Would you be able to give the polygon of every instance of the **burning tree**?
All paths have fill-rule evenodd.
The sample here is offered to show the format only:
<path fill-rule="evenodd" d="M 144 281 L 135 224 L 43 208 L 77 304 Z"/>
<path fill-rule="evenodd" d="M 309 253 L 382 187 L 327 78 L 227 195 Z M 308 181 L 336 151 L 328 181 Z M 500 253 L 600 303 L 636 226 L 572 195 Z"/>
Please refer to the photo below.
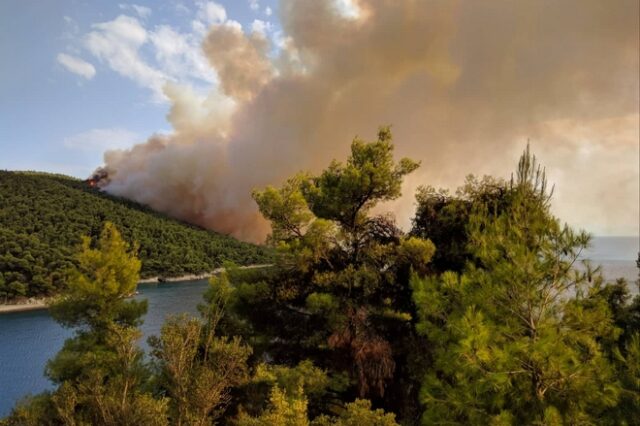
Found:
<path fill-rule="evenodd" d="M 92 175 L 85 181 L 89 186 L 93 188 L 98 187 L 100 188 L 106 185 L 110 182 L 109 174 L 106 168 L 101 167 L 96 169 Z"/>

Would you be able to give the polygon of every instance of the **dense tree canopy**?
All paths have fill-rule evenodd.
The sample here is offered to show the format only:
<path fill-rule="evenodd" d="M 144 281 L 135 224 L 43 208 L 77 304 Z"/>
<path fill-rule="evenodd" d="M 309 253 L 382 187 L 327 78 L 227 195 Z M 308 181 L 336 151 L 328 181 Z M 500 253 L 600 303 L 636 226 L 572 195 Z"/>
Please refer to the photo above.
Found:
<path fill-rule="evenodd" d="M 602 280 L 587 264 L 582 270 L 575 267 L 581 252 L 589 243 L 589 236 L 561 225 L 549 212 L 549 194 L 544 173 L 528 150 L 521 157 L 516 177 L 508 184 L 482 186 L 480 197 L 459 215 L 466 223 L 461 252 L 466 256 L 462 269 L 413 279 L 414 297 L 420 316 L 417 329 L 429 338 L 434 364 L 426 371 L 421 393 L 425 424 L 619 424 L 610 416 L 611 407 L 618 406 L 623 390 L 605 343 L 617 340 L 619 332 L 606 300 L 601 294 Z M 469 191 L 463 190 L 461 199 L 449 204 L 465 205 Z M 416 230 L 429 234 L 429 227 Z M 419 210 L 419 216 L 427 208 L 423 205 Z"/>
<path fill-rule="evenodd" d="M 411 269 L 423 272 L 435 250 L 430 241 L 404 235 L 390 216 L 374 216 L 369 213 L 377 203 L 398 198 L 403 177 L 417 168 L 418 164 L 407 158 L 394 162 L 390 128 L 381 128 L 377 140 L 368 143 L 357 139 L 351 144 L 351 154 L 345 163 L 334 161 L 318 176 L 296 175 L 280 188 L 268 187 L 253 194 L 263 215 L 272 222 L 273 232 L 268 241 L 280 250 L 275 267 L 264 271 L 232 271 L 230 276 L 237 289 L 227 327 L 228 332 L 241 333 L 253 346 L 257 354 L 268 354 L 275 362 L 292 366 L 307 359 L 327 371 L 331 379 L 328 391 L 343 400 L 365 397 L 385 403 L 384 408 L 400 410 L 400 416 L 415 416 L 418 383 L 411 370 L 422 358 L 414 351 L 420 339 L 415 333 L 411 322 L 414 315 L 409 278 Z M 314 401 L 310 401 L 309 411 L 323 411 Z"/>
<path fill-rule="evenodd" d="M 420 186 L 416 194 L 417 208 L 413 221 L 411 235 L 430 239 L 437 248 L 428 270 L 433 273 L 441 273 L 447 271 L 461 271 L 465 265 L 473 257 L 468 249 L 469 238 L 468 227 L 469 219 L 474 208 L 483 203 L 492 206 L 487 214 L 496 214 L 504 209 L 507 199 L 506 195 L 507 189 L 505 181 L 486 176 L 479 180 L 472 175 L 468 175 L 464 185 L 453 194 L 443 189 L 438 190 L 431 186 Z"/>
<path fill-rule="evenodd" d="M 164 216 L 136 203 L 115 197 L 88 186 L 82 181 L 64 176 L 39 173 L 13 172 L 0 171 L 0 302 L 20 296 L 32 297 L 56 294 L 64 285 L 64 271 L 75 264 L 74 253 L 82 235 L 87 235 L 96 240 L 106 220 L 114 223 L 128 242 L 136 241 L 139 245 L 139 256 L 142 262 L 141 276 L 178 276 L 183 274 L 208 272 L 222 265 L 225 260 L 241 264 L 269 263 L 270 253 L 263 248 L 244 243 Z"/>
<path fill-rule="evenodd" d="M 47 372 L 58 388 L 23 401 L 1 425 L 188 425 L 377 426 L 449 424 L 468 425 L 637 425 L 640 418 L 640 295 L 631 301 L 627 282 L 606 283 L 598 270 L 579 257 L 591 238 L 562 224 L 550 212 L 551 195 L 544 172 L 527 147 L 511 180 L 469 178 L 454 195 L 427 186 L 419 189 L 412 231 L 405 235 L 390 216 L 371 214 L 377 203 L 398 198 L 403 178 L 419 166 L 409 159 L 394 160 L 390 129 L 382 128 L 374 142 L 354 140 L 346 163 L 334 161 L 319 175 L 300 173 L 279 186 L 256 190 L 252 195 L 273 229 L 268 241 L 276 253 L 273 265 L 258 269 L 227 268 L 227 272 L 210 280 L 198 318 L 186 316 L 169 317 L 159 335 L 150 339 L 151 354 L 146 360 L 136 343 L 145 303 L 129 299 L 144 263 L 137 258 L 138 246 L 122 237 L 114 224 L 106 223 L 98 234 L 83 237 L 79 252 L 69 261 L 70 269 L 59 276 L 67 290 L 52 304 L 52 316 L 64 326 L 76 327 L 75 335 L 48 365 Z"/>
<path fill-rule="evenodd" d="M 64 326 L 75 328 L 75 335 L 66 341 L 58 354 L 48 363 L 46 372 L 50 379 L 59 385 L 56 391 L 36 397 L 28 406 L 16 408 L 10 424 L 65 424 L 76 425 L 89 424 L 114 425 L 165 425 L 162 414 L 166 409 L 166 401 L 153 398 L 143 391 L 149 377 L 143 362 L 143 353 L 136 343 L 142 333 L 136 328 L 147 307 L 146 302 L 127 299 L 135 289 L 139 278 L 140 262 L 135 253 L 135 248 L 125 242 L 113 224 L 107 221 L 94 247 L 89 237 L 84 237 L 81 251 L 77 255 L 78 266 L 69 271 L 67 292 L 55 300 L 51 307 L 51 315 Z"/>

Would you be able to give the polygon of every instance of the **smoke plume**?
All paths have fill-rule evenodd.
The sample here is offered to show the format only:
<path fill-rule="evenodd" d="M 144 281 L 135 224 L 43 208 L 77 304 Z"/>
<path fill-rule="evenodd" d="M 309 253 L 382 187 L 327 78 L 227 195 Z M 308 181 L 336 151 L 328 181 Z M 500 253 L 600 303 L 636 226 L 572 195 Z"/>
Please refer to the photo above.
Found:
<path fill-rule="evenodd" d="M 212 26 L 202 46 L 220 82 L 205 99 L 185 87 L 168 85 L 164 91 L 173 104 L 168 118 L 174 128 L 170 135 L 157 135 L 127 151 L 107 151 L 104 164 L 110 179 L 106 191 L 142 202 L 169 214 L 249 241 L 261 241 L 269 230 L 250 197 L 251 189 L 277 183 L 299 170 L 320 171 L 332 158 L 345 159 L 353 136 L 373 137 L 379 124 L 392 124 L 397 154 L 422 161 L 422 167 L 405 184 L 403 199 L 389 206 L 406 227 L 413 212 L 413 191 L 418 184 L 456 187 L 467 173 L 508 176 L 528 139 L 556 184 L 555 209 L 562 219 L 597 233 L 638 234 L 639 22 L 638 0 L 527 0 L 517 1 L 355 0 L 356 16 L 345 16 L 332 0 L 281 0 L 280 19 L 286 36 L 275 51 L 262 33 L 245 34 L 236 26 L 221 24 Z"/>

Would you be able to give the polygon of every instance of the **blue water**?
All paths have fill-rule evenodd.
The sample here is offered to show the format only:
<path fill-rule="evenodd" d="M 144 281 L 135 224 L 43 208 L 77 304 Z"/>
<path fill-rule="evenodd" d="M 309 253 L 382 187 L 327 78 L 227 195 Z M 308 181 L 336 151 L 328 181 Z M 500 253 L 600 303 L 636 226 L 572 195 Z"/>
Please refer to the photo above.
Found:
<path fill-rule="evenodd" d="M 640 249 L 640 237 L 595 237 L 590 248 L 581 257 L 591 260 L 594 265 L 600 265 L 604 277 L 610 280 L 614 280 L 617 278 L 624 278 L 627 280 L 629 289 L 632 294 L 638 294 L 640 290 L 638 286 L 638 269 L 636 263 Z"/>
<path fill-rule="evenodd" d="M 0 315 L 0 417 L 6 416 L 17 400 L 29 393 L 35 394 L 52 387 L 49 381 L 44 377 L 43 372 L 46 361 L 54 356 L 60 349 L 65 339 L 71 336 L 72 332 L 61 327 L 51 319 L 47 312 L 43 310 Z M 144 336 L 141 346 L 146 347 L 145 341 L 151 335 L 158 334 L 163 323 L 168 315 L 185 312 L 196 314 L 198 304 L 202 302 L 202 294 L 207 286 L 207 280 L 197 280 L 178 283 L 144 284 L 140 285 L 138 298 L 148 299 L 148 310 L 142 329 Z M 639 290 L 634 283 L 638 276 L 635 260 L 639 249 L 638 237 L 600 237 L 594 239 L 592 247 L 583 256 L 602 266 L 605 277 L 612 279 L 624 276 L 630 283 L 630 290 L 635 294 Z"/>
<path fill-rule="evenodd" d="M 43 373 L 46 362 L 60 350 L 65 339 L 72 336 L 72 330 L 63 328 L 52 319 L 46 310 L 0 314 L 0 418 L 7 415 L 17 400 L 29 393 L 34 394 L 53 387 Z M 138 288 L 140 294 L 135 298 L 148 300 L 148 311 L 141 328 L 144 334 L 141 344 L 146 349 L 146 340 L 149 336 L 159 334 L 162 325 L 168 315 L 187 312 L 197 315 L 197 305 L 203 301 L 202 295 L 207 286 L 207 280 L 198 280 L 176 283 L 140 284 Z"/>

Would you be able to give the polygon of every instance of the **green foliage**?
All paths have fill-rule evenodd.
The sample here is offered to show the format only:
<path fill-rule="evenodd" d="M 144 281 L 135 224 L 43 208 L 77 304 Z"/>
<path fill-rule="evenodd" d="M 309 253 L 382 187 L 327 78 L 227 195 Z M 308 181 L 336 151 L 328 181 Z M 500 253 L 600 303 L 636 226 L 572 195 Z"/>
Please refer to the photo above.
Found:
<path fill-rule="evenodd" d="M 369 426 L 398 426 L 395 420 L 395 414 L 387 413 L 380 409 L 372 409 L 370 401 L 359 399 L 352 403 L 348 403 L 339 410 L 338 416 L 321 415 L 310 421 L 308 414 L 308 402 L 301 385 L 294 391 L 286 391 L 276 385 L 272 388 L 269 400 L 269 407 L 259 416 L 253 417 L 241 411 L 235 423 L 239 426 L 358 426 L 364 425 Z"/>
<path fill-rule="evenodd" d="M 59 424 L 53 420 L 56 415 L 55 410 L 51 403 L 51 394 L 46 392 L 38 395 L 26 397 L 17 402 L 12 411 L 11 415 L 5 419 L 0 419 L 0 426 L 47 426 Z"/>
<path fill-rule="evenodd" d="M 75 337 L 67 340 L 62 350 L 48 364 L 47 373 L 59 386 L 54 392 L 43 394 L 16 407 L 7 424 L 124 425 L 208 425 L 222 414 L 230 400 L 230 389 L 243 383 L 248 377 L 247 361 L 252 349 L 237 339 L 216 336 L 216 328 L 232 291 L 224 277 L 211 279 L 211 289 L 207 298 L 208 305 L 203 307 L 203 321 L 184 316 L 168 318 L 159 337 L 150 339 L 154 361 L 150 366 L 144 362 L 143 353 L 136 343 L 141 334 L 137 328 L 147 303 L 127 300 L 139 279 L 140 262 L 131 246 L 123 240 L 114 225 L 107 222 L 97 242 L 92 246 L 90 238 L 85 238 L 77 260 L 79 266 L 69 272 L 69 284 L 67 292 L 55 300 L 51 308 L 52 316 L 65 326 L 76 327 Z"/>
<path fill-rule="evenodd" d="M 636 295 L 632 300 L 629 291 L 629 286 L 625 279 L 618 279 L 618 280 L 605 286 L 601 285 L 594 289 L 593 296 L 604 299 L 612 313 L 616 327 L 621 330 L 620 338 L 618 343 L 620 347 L 624 347 L 627 341 L 636 333 L 640 331 L 640 295 Z"/>
<path fill-rule="evenodd" d="M 91 239 L 85 236 L 82 240 L 82 251 L 76 258 L 78 266 L 67 274 L 67 290 L 63 296 L 57 298 L 51 306 L 51 315 L 59 322 L 67 327 L 88 326 L 94 329 L 104 329 L 113 323 L 135 326 L 139 317 L 146 312 L 146 303 L 124 300 L 135 292 L 139 280 L 140 262 L 136 255 L 136 247 L 131 248 L 122 238 L 113 224 L 106 222 L 95 248 L 91 247 Z"/>
<path fill-rule="evenodd" d="M 603 417 L 607 420 L 609 424 L 624 425 L 636 425 L 640 423 L 640 331 L 637 331 L 631 335 L 621 347 L 613 350 L 614 359 L 613 363 L 622 388 L 618 404 L 608 409 Z"/>
<path fill-rule="evenodd" d="M 200 307 L 203 317 L 203 321 L 183 315 L 169 318 L 163 326 L 159 338 L 153 337 L 149 341 L 153 349 L 154 367 L 156 382 L 160 392 L 170 397 L 169 410 L 171 423 L 177 425 L 207 425 L 221 416 L 231 400 L 230 391 L 248 380 L 248 370 L 247 361 L 252 351 L 250 347 L 241 343 L 240 339 L 236 337 L 231 339 L 217 335 L 217 328 L 233 290 L 229 285 L 226 275 L 219 277 L 211 277 L 209 289 L 205 295 L 206 304 Z"/>
<path fill-rule="evenodd" d="M 382 127 L 378 133 L 378 140 L 370 144 L 356 138 L 351 144 L 351 154 L 345 166 L 335 160 L 320 176 L 301 182 L 304 197 L 311 210 L 317 217 L 337 222 L 343 227 L 351 230 L 361 225 L 370 209 L 378 202 L 392 200 L 399 197 L 403 177 L 418 168 L 419 164 L 407 158 L 403 158 L 396 164 L 392 158 L 393 149 L 390 127 Z M 267 218 L 277 223 L 277 218 L 271 217 L 261 208 Z"/>
<path fill-rule="evenodd" d="M 416 213 L 413 219 L 412 235 L 431 240 L 437 248 L 429 267 L 433 273 L 442 273 L 448 271 L 454 271 L 461 272 L 467 261 L 471 260 L 472 256 L 467 247 L 469 243 L 468 225 L 470 217 L 475 207 L 482 204 L 489 206 L 488 214 L 498 214 L 504 209 L 508 199 L 508 192 L 506 182 L 486 176 L 479 180 L 470 174 L 466 179 L 465 184 L 456 191 L 455 195 L 450 194 L 448 190 L 441 189 L 437 190 L 430 186 L 423 186 L 419 187 L 416 195 L 417 207 Z"/>
<path fill-rule="evenodd" d="M 346 163 L 334 162 L 318 176 L 300 174 L 287 181 L 281 188 L 268 187 L 253 194 L 261 213 L 271 222 L 273 232 L 267 241 L 279 249 L 275 267 L 259 272 L 232 271 L 229 276 L 237 291 L 232 300 L 230 314 L 223 320 L 228 333 L 239 333 L 252 344 L 257 355 L 269 357 L 272 362 L 293 368 L 308 359 L 330 376 L 329 390 L 341 399 L 359 397 L 377 398 L 387 408 L 407 411 L 404 406 L 416 406 L 418 378 L 411 376 L 409 365 L 421 357 L 417 336 L 410 322 L 415 317 L 409 284 L 410 270 L 423 271 L 435 250 L 432 243 L 417 237 L 407 237 L 398 229 L 391 216 L 371 216 L 371 211 L 378 203 L 399 197 L 403 177 L 417 168 L 418 164 L 408 159 L 394 161 L 390 129 L 381 128 L 377 140 L 369 143 L 356 139 L 351 146 L 351 154 Z M 326 402 L 309 394 L 309 411 L 313 414 L 326 411 Z M 292 393 L 291 386 L 286 385 L 287 396 Z M 347 377 L 346 385 L 338 379 Z"/>
<path fill-rule="evenodd" d="M 244 412 L 240 412 L 236 424 L 239 426 L 309 426 L 310 422 L 307 415 L 307 401 L 301 389 L 296 395 L 288 395 L 277 386 L 273 386 L 269 400 L 269 408 L 258 417 L 252 417 Z"/>
<path fill-rule="evenodd" d="M 600 422 L 605 411 L 618 403 L 620 388 L 601 342 L 606 336 L 615 339 L 618 333 L 606 303 L 592 300 L 587 290 L 593 272 L 588 266 L 582 272 L 572 267 L 589 241 L 588 235 L 561 226 L 549 212 L 549 200 L 544 173 L 527 150 L 521 159 L 516 179 L 512 180 L 501 200 L 478 203 L 472 206 L 467 225 L 469 258 L 462 274 L 447 272 L 438 277 L 413 279 L 414 297 L 420 316 L 418 329 L 428 337 L 433 346 L 434 367 L 425 374 L 421 396 L 425 409 L 423 423 L 488 424 L 578 424 Z"/>
<path fill-rule="evenodd" d="M 123 240 L 115 226 L 107 221 L 95 245 L 86 237 L 77 256 L 77 266 L 68 272 L 68 292 L 55 300 L 51 307 L 51 315 L 64 326 L 76 328 L 75 336 L 66 341 L 63 348 L 47 365 L 47 375 L 60 386 L 52 394 L 44 394 L 30 401 L 24 409 L 17 407 L 9 421 L 19 423 L 82 425 L 94 424 L 111 425 L 166 425 L 167 400 L 163 398 L 154 398 L 143 390 L 149 379 L 149 373 L 143 362 L 143 353 L 136 344 L 141 334 L 136 327 L 146 309 L 146 303 L 126 299 L 134 290 L 139 278 L 140 262 L 131 246 Z"/>
<path fill-rule="evenodd" d="M 346 404 L 345 409 L 341 411 L 339 417 L 322 416 L 316 419 L 312 423 L 313 426 L 359 426 L 363 425 L 372 426 L 398 426 L 395 420 L 395 415 L 391 413 L 386 413 L 380 409 L 372 409 L 371 402 L 367 400 L 358 399 L 353 402 Z"/>
<path fill-rule="evenodd" d="M 544 173 L 527 148 L 511 181 L 469 178 L 455 196 L 429 187 L 420 188 L 413 230 L 408 236 L 398 229 L 392 217 L 370 214 L 378 202 L 398 198 L 403 177 L 418 166 L 408 158 L 394 163 L 390 130 L 382 128 L 375 142 L 354 141 L 346 164 L 334 161 L 320 176 L 298 174 L 279 188 L 271 187 L 252 193 L 262 213 L 273 225 L 268 242 L 277 252 L 273 266 L 243 270 L 225 262 L 226 272 L 211 279 L 200 308 L 201 320 L 184 315 L 167 318 L 159 336 L 150 338 L 151 358 L 146 360 L 138 345 L 140 320 L 147 304 L 128 299 L 150 258 L 138 259 L 148 245 L 130 242 L 145 225 L 134 218 L 122 237 L 115 225 L 101 218 L 81 241 L 79 254 L 67 255 L 62 246 L 41 241 L 40 221 L 30 235 L 14 234 L 13 228 L 0 228 L 0 248 L 7 248 L 0 258 L 0 298 L 36 291 L 49 294 L 66 287 L 50 308 L 54 319 L 77 330 L 46 368 L 57 389 L 23 400 L 0 425 L 207 425 L 217 423 L 244 426 L 393 426 L 399 424 L 548 425 L 637 425 L 640 418 L 640 295 L 631 302 L 626 281 L 605 284 L 599 270 L 586 263 L 577 267 L 582 250 L 589 245 L 589 236 L 562 225 L 550 212 L 550 195 Z M 39 183 L 52 194 L 71 187 L 82 205 L 83 197 L 121 209 L 167 230 L 176 225 L 200 251 L 199 239 L 218 236 L 140 211 L 139 207 L 90 190 L 65 177 L 7 173 L 0 175 L 0 197 L 8 185 Z M 232 257 L 245 253 L 266 254 L 238 244 L 231 248 Z M 18 220 L 0 204 L 0 219 L 15 224 Z"/>
<path fill-rule="evenodd" d="M 639 424 L 640 414 L 640 295 L 636 295 L 631 304 L 628 287 L 624 279 L 620 279 L 604 286 L 597 285 L 590 293 L 591 303 L 606 303 L 613 315 L 615 325 L 621 332 L 618 340 L 615 336 L 605 336 L 602 340 L 621 386 L 620 398 L 617 405 L 609 408 L 603 417 L 611 424 L 628 425 Z"/>
<path fill-rule="evenodd" d="M 300 185 L 308 178 L 304 174 L 300 174 L 291 178 L 279 189 L 272 186 L 268 186 L 262 191 L 253 191 L 252 195 L 260 207 L 262 212 L 265 217 L 273 218 L 272 223 L 272 232 L 270 236 L 270 241 L 274 243 L 281 241 L 288 241 L 294 238 L 302 236 L 306 228 L 313 217 L 300 190 Z"/>
<path fill-rule="evenodd" d="M 139 242 L 138 256 L 142 262 L 141 272 L 142 278 L 156 276 L 168 277 L 212 271 L 227 260 L 240 264 L 269 263 L 271 258 L 269 251 L 159 214 L 142 205 L 101 192 L 74 178 L 51 174 L 0 171 L 0 302 L 19 297 L 50 296 L 58 293 L 65 285 L 65 270 L 77 264 L 74 257 L 81 235 L 87 235 L 93 240 L 97 239 L 105 221 L 114 222 L 127 242 Z"/>
<path fill-rule="evenodd" d="M 51 401 L 58 418 L 64 424 L 136 425 L 167 425 L 167 398 L 156 398 L 144 391 L 145 385 L 149 381 L 148 372 L 142 364 L 142 352 L 136 345 L 141 332 L 132 327 L 120 327 L 116 326 L 111 329 L 103 354 L 104 358 L 94 365 L 88 365 L 82 376 L 63 382 L 52 396 Z"/>
<path fill-rule="evenodd" d="M 306 395 L 323 394 L 329 386 L 330 381 L 326 373 L 317 367 L 309 360 L 305 360 L 300 362 L 297 366 L 291 368 L 280 365 L 272 365 L 264 363 L 258 365 L 253 379 L 255 381 L 263 381 L 274 385 L 288 393 L 293 394 L 301 388 Z"/>
<path fill-rule="evenodd" d="M 61 382 L 81 377 L 87 372 L 104 363 L 106 369 L 111 363 L 116 341 L 114 338 L 122 339 L 126 338 L 134 348 L 137 337 L 128 334 L 130 329 L 138 325 L 141 317 L 146 311 L 146 301 L 126 300 L 134 291 L 139 278 L 140 262 L 135 254 L 134 248 L 124 241 L 113 224 L 106 222 L 95 247 L 91 247 L 91 239 L 84 237 L 81 251 L 77 256 L 78 267 L 71 269 L 68 273 L 68 291 L 53 301 L 50 310 L 52 317 L 66 327 L 76 327 L 76 336 L 66 341 L 63 348 L 54 359 L 49 362 L 47 369 L 49 375 L 54 381 Z"/>
<path fill-rule="evenodd" d="M 182 316 L 169 318 L 163 326 L 160 337 L 152 340 L 153 354 L 155 358 L 159 386 L 170 399 L 169 406 L 171 423 L 177 425 L 206 425 L 221 416 L 230 400 L 230 389 L 242 383 L 247 378 L 247 368 L 246 361 L 251 352 L 250 348 L 244 345 L 236 338 L 231 340 L 215 336 L 197 319 Z"/>

